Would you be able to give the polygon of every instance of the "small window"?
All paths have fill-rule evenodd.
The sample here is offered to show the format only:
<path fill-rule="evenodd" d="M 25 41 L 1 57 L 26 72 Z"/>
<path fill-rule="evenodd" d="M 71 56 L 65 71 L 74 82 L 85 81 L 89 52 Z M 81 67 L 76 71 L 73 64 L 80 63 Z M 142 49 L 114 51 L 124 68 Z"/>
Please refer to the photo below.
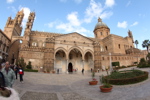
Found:
<path fill-rule="evenodd" d="M 120 49 L 120 44 L 118 44 L 118 48 Z"/>
<path fill-rule="evenodd" d="M 30 28 L 29 24 L 27 27 L 28 28 Z"/>
<path fill-rule="evenodd" d="M 102 33 L 101 31 L 101 35 L 104 35 Z"/>
<path fill-rule="evenodd" d="M 97 37 L 97 34 L 95 34 L 95 37 Z"/>
<path fill-rule="evenodd" d="M 33 41 L 32 46 L 37 46 L 37 44 L 38 43 L 34 42 Z"/>
<path fill-rule="evenodd" d="M 42 46 L 45 47 L 45 43 L 43 43 Z"/>
<path fill-rule="evenodd" d="M 107 46 L 105 46 L 106 52 L 107 50 Z"/>
<path fill-rule="evenodd" d="M 101 58 L 104 60 L 104 57 Z"/>
<path fill-rule="evenodd" d="M 30 20 L 29 18 L 29 22 L 32 22 L 31 18 Z"/>

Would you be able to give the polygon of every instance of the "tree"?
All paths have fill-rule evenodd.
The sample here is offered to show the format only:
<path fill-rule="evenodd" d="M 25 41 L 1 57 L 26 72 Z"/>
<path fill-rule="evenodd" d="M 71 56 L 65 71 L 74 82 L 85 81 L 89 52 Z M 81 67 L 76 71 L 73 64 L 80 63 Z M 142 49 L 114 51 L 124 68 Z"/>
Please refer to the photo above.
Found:
<path fill-rule="evenodd" d="M 142 47 L 147 49 L 148 52 L 148 46 L 150 46 L 150 41 L 148 40 L 144 40 L 142 46 Z"/>
<path fill-rule="evenodd" d="M 25 67 L 28 69 L 32 69 L 31 61 L 29 61 L 27 66 Z"/>
<path fill-rule="evenodd" d="M 139 43 L 138 40 L 135 40 L 136 47 L 136 49 Z"/>
<path fill-rule="evenodd" d="M 23 69 L 25 68 L 26 64 L 24 61 L 24 58 L 22 56 L 21 59 L 20 57 L 16 63 L 16 65 L 20 65 Z"/>

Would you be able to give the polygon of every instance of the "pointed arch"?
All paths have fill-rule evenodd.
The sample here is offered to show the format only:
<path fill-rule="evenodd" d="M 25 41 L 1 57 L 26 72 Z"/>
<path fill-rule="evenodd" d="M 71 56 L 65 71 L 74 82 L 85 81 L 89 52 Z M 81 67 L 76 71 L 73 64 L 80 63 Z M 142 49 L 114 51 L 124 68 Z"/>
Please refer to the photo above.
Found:
<path fill-rule="evenodd" d="M 56 53 L 60 50 L 64 51 L 64 52 L 66 56 L 66 60 L 67 58 L 67 50 L 66 49 L 62 47 L 57 47 L 59 48 L 55 49 L 54 56 L 54 60 L 55 58 Z"/>
<path fill-rule="evenodd" d="M 94 52 L 92 50 L 88 49 L 84 52 L 84 57 L 86 54 L 86 53 L 90 52 L 92 56 L 92 60 L 94 61 Z"/>
<path fill-rule="evenodd" d="M 80 47 L 76 46 L 71 47 L 68 51 L 68 55 L 66 56 L 69 56 L 69 53 L 74 49 L 75 49 L 79 50 L 82 56 L 82 59 L 84 59 L 84 55 L 83 51 Z"/>

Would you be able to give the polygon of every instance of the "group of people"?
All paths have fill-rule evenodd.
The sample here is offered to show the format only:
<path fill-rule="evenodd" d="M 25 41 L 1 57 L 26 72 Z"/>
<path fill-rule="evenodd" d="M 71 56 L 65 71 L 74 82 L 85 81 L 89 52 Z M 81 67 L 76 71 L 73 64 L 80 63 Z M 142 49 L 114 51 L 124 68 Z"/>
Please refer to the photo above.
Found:
<path fill-rule="evenodd" d="M 19 73 L 20 81 L 21 82 L 23 82 L 23 78 L 24 72 L 21 66 L 17 66 L 11 67 L 8 61 L 6 63 L 2 65 L 1 63 L 0 68 L 0 95 L 4 95 L 4 96 L 8 97 L 10 92 L 5 90 L 10 90 L 6 88 L 12 88 L 13 84 L 16 78 L 17 79 L 18 79 L 18 75 Z M 7 93 L 3 94 L 4 90 L 6 92 Z"/>
<path fill-rule="evenodd" d="M 16 78 L 17 80 L 17 74 L 18 72 L 20 76 L 21 72 L 20 74 L 21 71 L 23 76 L 23 71 L 21 67 L 14 66 L 16 67 L 10 66 L 10 65 L 8 61 L 6 63 L 0 64 L 0 100 L 7 100 L 5 99 L 10 100 L 20 100 L 19 97 L 18 93 L 12 88 L 13 84 L 15 80 Z M 19 81 L 23 81 L 23 77 L 22 80 Z M 16 72 L 16 76 L 15 74 Z"/>

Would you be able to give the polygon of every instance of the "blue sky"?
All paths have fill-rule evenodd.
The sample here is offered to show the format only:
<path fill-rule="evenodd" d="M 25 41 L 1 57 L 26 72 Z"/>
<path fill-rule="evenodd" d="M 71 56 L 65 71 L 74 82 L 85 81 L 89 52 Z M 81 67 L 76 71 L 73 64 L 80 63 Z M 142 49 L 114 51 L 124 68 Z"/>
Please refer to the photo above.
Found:
<path fill-rule="evenodd" d="M 34 12 L 36 13 L 36 17 L 33 26 L 32 30 L 33 30 L 58 33 L 65 33 L 65 34 L 73 32 L 77 32 L 83 35 L 90 37 L 94 37 L 94 35 L 93 31 L 95 26 L 98 21 L 97 22 L 98 17 L 101 17 L 103 22 L 107 24 L 107 25 L 110 29 L 110 33 L 125 37 L 128 35 L 128 30 L 131 30 L 134 38 L 134 40 L 138 40 L 139 42 L 138 48 L 143 49 L 142 46 L 142 42 L 145 40 L 150 38 L 149 33 L 150 35 L 150 10 L 149 3 L 150 5 L 150 0 L 0 0 L 0 29 L 4 29 L 7 19 L 10 15 L 13 19 L 15 17 L 16 13 L 22 9 L 24 9 L 25 16 L 22 24 L 25 29 L 25 24 L 27 20 L 28 16 L 30 12 Z"/>

